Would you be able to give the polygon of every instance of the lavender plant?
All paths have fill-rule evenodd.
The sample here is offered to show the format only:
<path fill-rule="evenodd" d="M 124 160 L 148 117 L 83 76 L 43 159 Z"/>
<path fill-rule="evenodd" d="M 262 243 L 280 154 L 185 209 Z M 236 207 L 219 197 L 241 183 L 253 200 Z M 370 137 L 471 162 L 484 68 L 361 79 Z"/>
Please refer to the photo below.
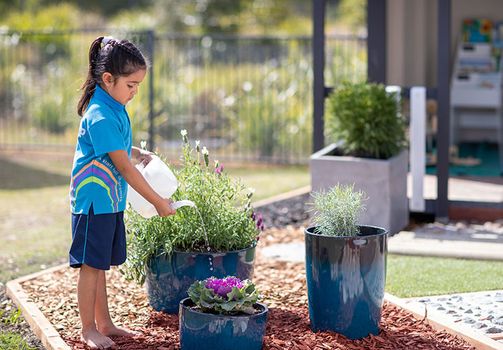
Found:
<path fill-rule="evenodd" d="M 204 312 L 217 314 L 234 315 L 242 313 L 249 314 L 254 314 L 255 310 L 253 306 L 259 299 L 259 294 L 254 284 L 248 280 L 241 280 L 237 277 L 230 276 L 220 279 L 212 277 L 202 281 L 197 281 L 192 284 L 188 291 L 188 295 L 197 308 Z"/>
<path fill-rule="evenodd" d="M 312 221 L 315 226 L 315 233 L 332 236 L 358 236 L 359 230 L 357 223 L 360 214 L 365 208 L 363 202 L 365 196 L 364 192 L 354 190 L 354 185 L 336 185 L 328 190 L 328 192 L 322 191 L 312 193 L 314 203 L 310 203 L 314 212 Z"/>
<path fill-rule="evenodd" d="M 186 130 L 182 130 L 182 154 L 180 167 L 172 169 L 179 182 L 179 187 L 172 197 L 174 201 L 185 199 L 191 200 L 196 204 L 196 208 L 184 207 L 178 209 L 176 215 L 162 218 L 158 216 L 146 219 L 129 209 L 126 216 L 128 231 L 128 257 L 124 274 L 142 285 L 145 279 L 145 269 L 150 259 L 163 254 L 170 254 L 173 250 L 197 252 L 223 252 L 244 249 L 256 244 L 260 231 L 263 230 L 263 224 L 258 213 L 254 213 L 251 203 L 253 190 L 245 187 L 239 179 L 230 177 L 218 161 L 211 163 L 208 149 L 201 146 L 200 141 L 190 144 Z"/>

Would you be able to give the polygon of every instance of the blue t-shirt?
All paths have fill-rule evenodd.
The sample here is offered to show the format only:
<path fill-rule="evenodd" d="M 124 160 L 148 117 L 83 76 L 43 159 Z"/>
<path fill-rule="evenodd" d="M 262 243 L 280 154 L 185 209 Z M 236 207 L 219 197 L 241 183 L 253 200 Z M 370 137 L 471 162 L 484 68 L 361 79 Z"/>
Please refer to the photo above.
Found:
<path fill-rule="evenodd" d="M 132 136 L 130 121 L 125 106 L 118 102 L 98 85 L 81 120 L 74 158 L 71 176 L 70 195 L 71 209 L 73 214 L 87 214 L 92 204 L 94 214 L 116 213 L 125 210 L 127 193 L 127 183 L 116 168 L 108 154 L 113 151 L 124 150 L 131 156 Z"/>

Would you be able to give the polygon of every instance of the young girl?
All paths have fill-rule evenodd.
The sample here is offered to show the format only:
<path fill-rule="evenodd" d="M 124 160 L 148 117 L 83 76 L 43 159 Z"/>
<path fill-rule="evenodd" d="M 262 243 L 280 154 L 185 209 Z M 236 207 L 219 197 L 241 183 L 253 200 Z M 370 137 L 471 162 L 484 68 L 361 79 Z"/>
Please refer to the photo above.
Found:
<path fill-rule="evenodd" d="M 72 216 L 72 243 L 69 254 L 70 266 L 80 269 L 77 288 L 79 312 L 82 324 L 81 340 L 92 349 L 106 349 L 116 345 L 108 336 L 128 336 L 135 335 L 131 331 L 114 325 L 109 314 L 106 289 L 105 270 L 109 270 L 111 265 L 119 265 L 125 262 L 126 256 L 125 232 L 123 214 L 126 206 L 127 184 L 131 185 L 135 190 L 153 204 L 160 216 L 167 216 L 176 213 L 170 206 L 171 200 L 160 197 L 149 185 L 131 162 L 130 158 L 147 163 L 151 158 L 149 153 L 132 146 L 132 138 L 130 120 L 125 106 L 135 95 L 146 74 L 147 66 L 144 56 L 133 44 L 125 40 L 99 37 L 92 43 L 89 53 L 89 69 L 87 79 L 82 88 L 83 93 L 78 105 L 78 113 L 81 118 L 73 164 L 70 193 Z"/>

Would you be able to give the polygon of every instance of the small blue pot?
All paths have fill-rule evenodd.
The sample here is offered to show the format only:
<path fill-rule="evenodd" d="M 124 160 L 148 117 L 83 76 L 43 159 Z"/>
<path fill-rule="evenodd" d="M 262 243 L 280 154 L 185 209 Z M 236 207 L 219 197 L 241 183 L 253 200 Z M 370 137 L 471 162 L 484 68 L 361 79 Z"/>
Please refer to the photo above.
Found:
<path fill-rule="evenodd" d="M 150 260 L 146 270 L 146 284 L 150 305 L 157 311 L 161 311 L 173 314 L 178 313 L 180 301 L 188 296 L 187 291 L 191 284 L 197 280 L 203 280 L 209 277 L 213 276 L 217 278 L 222 278 L 228 276 L 235 276 L 241 279 L 252 279 L 254 267 L 255 251 L 255 244 L 254 246 L 244 249 L 230 252 L 214 253 L 182 252 L 174 251 L 169 255 L 162 255 Z"/>
<path fill-rule="evenodd" d="M 379 324 L 384 294 L 386 270 L 387 240 L 387 231 L 382 228 L 370 226 L 360 226 L 360 235 L 355 237 L 342 237 L 322 235 L 314 233 L 315 226 L 305 229 L 306 258 L 306 273 L 310 322 L 312 331 L 333 331 L 341 334 L 351 339 L 359 339 L 371 334 L 377 335 L 379 331 Z"/>
<path fill-rule="evenodd" d="M 180 338 L 180 342 L 181 350 L 202 350 L 206 349 L 211 350 L 261 350 L 265 333 L 268 309 L 267 306 L 261 303 L 256 303 L 255 307 L 261 310 L 259 313 L 251 315 L 228 316 L 205 313 L 192 309 L 193 304 L 189 297 L 180 302 L 179 320 Z"/>

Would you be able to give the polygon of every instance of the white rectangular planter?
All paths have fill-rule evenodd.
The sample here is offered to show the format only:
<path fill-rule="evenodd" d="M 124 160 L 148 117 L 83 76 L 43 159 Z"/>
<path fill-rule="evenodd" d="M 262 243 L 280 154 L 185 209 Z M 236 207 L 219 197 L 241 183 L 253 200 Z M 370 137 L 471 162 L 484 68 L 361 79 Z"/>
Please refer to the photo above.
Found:
<path fill-rule="evenodd" d="M 313 191 L 325 190 L 338 184 L 345 185 L 354 184 L 356 190 L 361 190 L 365 192 L 368 199 L 365 203 L 366 208 L 358 224 L 365 225 L 372 225 L 386 228 L 391 233 L 397 233 L 407 225 L 409 217 L 407 190 L 408 154 L 407 149 L 389 159 L 385 160 L 333 155 L 338 145 L 332 144 L 310 156 L 311 187 Z"/>

